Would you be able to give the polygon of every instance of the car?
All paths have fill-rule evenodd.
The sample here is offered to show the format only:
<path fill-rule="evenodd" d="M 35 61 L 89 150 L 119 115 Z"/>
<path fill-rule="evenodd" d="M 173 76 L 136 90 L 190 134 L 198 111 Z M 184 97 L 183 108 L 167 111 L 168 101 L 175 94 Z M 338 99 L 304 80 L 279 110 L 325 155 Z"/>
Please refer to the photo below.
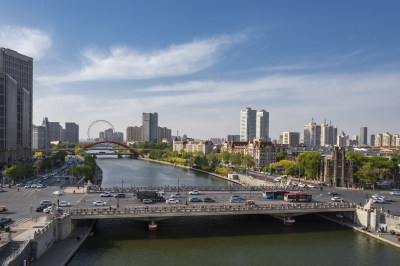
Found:
<path fill-rule="evenodd" d="M 246 200 L 245 205 L 255 205 L 255 201 L 253 200 Z"/>
<path fill-rule="evenodd" d="M 391 191 L 389 194 L 391 195 L 400 196 L 400 192 L 398 191 Z"/>
<path fill-rule="evenodd" d="M 0 206 L 0 212 L 6 212 L 9 210 L 5 207 L 7 206 Z"/>
<path fill-rule="evenodd" d="M 192 190 L 194 191 L 190 191 L 189 194 L 192 195 L 199 195 L 200 193 L 200 191 L 196 190 Z"/>
<path fill-rule="evenodd" d="M 37 184 L 37 188 L 42 188 L 44 187 L 40 184 Z"/>
<path fill-rule="evenodd" d="M 176 193 L 170 196 L 173 198 L 180 198 L 184 197 L 184 195 L 180 193 Z"/>
<path fill-rule="evenodd" d="M 334 196 L 337 196 L 339 194 L 335 191 L 330 191 L 329 190 L 328 195 Z"/>
<path fill-rule="evenodd" d="M 93 206 L 107 206 L 107 202 L 101 201 L 94 201 L 93 204 Z"/>
<path fill-rule="evenodd" d="M 62 181 L 58 178 L 57 180 L 56 178 L 56 182 L 60 182 Z"/>
<path fill-rule="evenodd" d="M 381 198 L 375 198 L 374 200 L 373 198 L 373 203 L 379 203 L 383 204 L 387 202 L 383 199 Z"/>
<path fill-rule="evenodd" d="M 171 204 L 178 204 L 179 202 L 179 200 L 175 199 L 170 199 L 166 200 L 166 203 Z"/>
<path fill-rule="evenodd" d="M 384 196 L 379 197 L 387 202 L 392 202 L 392 199 Z"/>
<path fill-rule="evenodd" d="M 0 192 L 6 192 L 6 190 L 4 188 L 0 187 Z"/>
<path fill-rule="evenodd" d="M 56 191 L 54 191 L 53 194 L 58 196 L 63 195 L 63 192 L 58 190 Z"/>
<path fill-rule="evenodd" d="M 343 199 L 339 197 L 335 196 L 331 198 L 331 201 L 339 202 L 343 202 Z"/>
<path fill-rule="evenodd" d="M 44 214 L 45 213 L 50 213 L 52 209 L 52 207 L 50 206 L 43 209 Z"/>
<path fill-rule="evenodd" d="M 100 196 L 103 197 L 112 197 L 112 194 L 109 192 L 103 192 L 105 193 L 101 193 Z"/>
<path fill-rule="evenodd" d="M 50 200 L 42 200 L 40 203 L 40 205 L 43 205 L 47 207 L 47 206 L 51 206 L 55 204 Z"/>
<path fill-rule="evenodd" d="M 193 197 L 189 198 L 189 201 L 192 202 L 201 202 L 203 201 L 199 198 L 195 197 Z"/>
<path fill-rule="evenodd" d="M 242 203 L 242 199 L 240 198 L 232 198 L 228 201 L 231 203 Z"/>
<path fill-rule="evenodd" d="M 0 218 L 0 225 L 4 225 L 10 222 L 11 222 L 11 218 L 7 217 L 4 217 Z"/>
<path fill-rule="evenodd" d="M 143 199 L 143 203 L 146 204 L 151 204 L 152 202 L 152 200 L 150 199 Z"/>
<path fill-rule="evenodd" d="M 15 185 L 18 187 L 23 187 L 24 186 L 23 183 L 19 183 Z"/>
<path fill-rule="evenodd" d="M 43 205 L 39 205 L 41 206 L 36 207 L 35 211 L 36 209 L 36 212 L 43 212 L 46 207 L 47 209 L 47 206 Z"/>
<path fill-rule="evenodd" d="M 71 205 L 71 203 L 66 201 L 60 201 L 58 205 L 61 207 L 70 207 Z"/>
<path fill-rule="evenodd" d="M 302 188 L 305 188 L 306 186 L 307 185 L 303 183 L 299 183 L 298 186 Z"/>
<path fill-rule="evenodd" d="M 116 198 L 124 198 L 127 196 L 123 193 L 119 193 L 113 196 Z"/>
<path fill-rule="evenodd" d="M 33 188 L 37 188 L 37 184 L 33 184 L 29 187 Z"/>
<path fill-rule="evenodd" d="M 310 188 L 316 188 L 316 186 L 312 184 L 308 184 L 306 185 Z"/>
<path fill-rule="evenodd" d="M 236 199 L 234 198 L 242 200 L 244 199 L 240 196 L 236 195 L 232 195 L 231 198 L 232 199 Z"/>
<path fill-rule="evenodd" d="M 213 203 L 215 202 L 215 200 L 211 198 L 204 198 L 203 202 L 204 200 L 204 202 Z"/>
<path fill-rule="evenodd" d="M 28 184 L 23 187 L 26 189 L 32 188 L 31 187 L 31 185 Z"/>

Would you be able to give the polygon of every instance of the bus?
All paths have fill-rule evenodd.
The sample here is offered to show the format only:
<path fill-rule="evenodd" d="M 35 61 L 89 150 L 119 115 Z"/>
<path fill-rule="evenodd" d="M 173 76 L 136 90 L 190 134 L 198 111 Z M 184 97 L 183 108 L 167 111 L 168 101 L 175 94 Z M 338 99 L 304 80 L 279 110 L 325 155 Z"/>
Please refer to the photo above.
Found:
<path fill-rule="evenodd" d="M 272 191 L 263 191 L 263 197 L 267 199 L 284 199 L 285 194 L 291 193 L 285 190 L 274 190 Z"/>
<path fill-rule="evenodd" d="M 312 200 L 312 196 L 311 194 L 303 193 L 289 193 L 284 195 L 284 200 L 290 202 L 311 202 Z"/>

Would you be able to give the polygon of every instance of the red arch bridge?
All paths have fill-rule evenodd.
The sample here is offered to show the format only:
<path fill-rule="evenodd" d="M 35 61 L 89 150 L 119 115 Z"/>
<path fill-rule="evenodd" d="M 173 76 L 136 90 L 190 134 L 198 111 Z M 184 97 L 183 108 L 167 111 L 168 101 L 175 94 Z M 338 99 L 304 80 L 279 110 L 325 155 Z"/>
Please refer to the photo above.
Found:
<path fill-rule="evenodd" d="M 120 156 L 124 155 L 128 155 L 132 158 L 137 158 L 138 154 L 138 152 L 134 149 L 124 144 L 118 142 L 112 141 L 98 141 L 100 142 L 95 142 L 88 145 L 83 148 L 84 151 L 89 151 L 87 150 L 94 151 L 94 152 L 89 153 L 96 156 L 99 155 L 116 155 Z M 114 144 L 112 145 L 114 146 L 107 146 L 95 147 L 100 144 Z M 125 152 L 116 152 L 118 151 L 127 151 Z M 115 151 L 113 152 L 105 152 L 107 151 Z M 114 145 L 120 146 L 119 147 L 115 147 Z"/>

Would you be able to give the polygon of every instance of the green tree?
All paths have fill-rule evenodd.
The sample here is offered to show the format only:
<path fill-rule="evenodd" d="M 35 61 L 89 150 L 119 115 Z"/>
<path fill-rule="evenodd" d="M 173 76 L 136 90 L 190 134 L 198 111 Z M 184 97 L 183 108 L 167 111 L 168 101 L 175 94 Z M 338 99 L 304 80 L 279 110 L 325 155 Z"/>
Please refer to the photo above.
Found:
<path fill-rule="evenodd" d="M 282 160 L 286 160 L 287 158 L 287 152 L 285 151 L 281 151 L 277 153 L 277 157 L 276 161 L 278 162 Z"/>
<path fill-rule="evenodd" d="M 376 172 L 374 171 L 374 167 L 372 163 L 373 162 L 369 162 L 365 164 L 364 164 L 360 170 L 355 173 L 356 176 L 362 183 L 368 185 L 366 186 L 370 186 L 372 185 L 378 180 L 378 176 Z"/>
<path fill-rule="evenodd" d="M 369 161 L 369 158 L 366 156 L 365 155 L 353 152 L 350 152 L 346 154 L 346 156 L 347 158 L 353 160 L 356 165 L 360 168 L 366 163 Z"/>
<path fill-rule="evenodd" d="M 225 162 L 230 161 L 231 153 L 230 153 L 227 151 L 223 151 L 221 154 L 222 160 Z"/>
<path fill-rule="evenodd" d="M 243 159 L 243 164 L 246 168 L 247 169 L 253 167 L 254 167 L 255 164 L 253 156 L 252 156 L 248 154 L 244 156 Z"/>
<path fill-rule="evenodd" d="M 235 165 L 235 167 L 240 167 L 242 164 L 244 155 L 242 153 L 238 152 L 239 153 L 232 153 L 230 156 L 230 160 L 233 165 Z"/>
<path fill-rule="evenodd" d="M 301 168 L 304 169 L 307 178 L 311 178 L 317 176 L 318 170 L 321 164 L 322 156 L 317 152 L 306 152 L 299 155 L 297 160 Z"/>

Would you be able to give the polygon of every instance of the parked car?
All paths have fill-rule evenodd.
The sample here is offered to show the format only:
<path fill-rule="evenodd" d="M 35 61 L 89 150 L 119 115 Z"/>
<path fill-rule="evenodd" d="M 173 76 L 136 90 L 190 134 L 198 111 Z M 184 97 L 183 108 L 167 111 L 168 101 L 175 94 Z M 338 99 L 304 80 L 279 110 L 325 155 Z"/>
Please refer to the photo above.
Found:
<path fill-rule="evenodd" d="M 180 198 L 184 197 L 184 195 L 180 193 L 176 193 L 170 196 L 173 198 Z"/>
<path fill-rule="evenodd" d="M 42 200 L 40 203 L 40 205 L 49 206 L 53 205 L 54 203 L 50 200 Z"/>
<path fill-rule="evenodd" d="M 66 201 L 60 201 L 59 204 L 60 207 L 70 207 L 71 205 L 71 203 Z"/>
<path fill-rule="evenodd" d="M 93 201 L 93 206 L 107 206 L 107 202 L 101 201 L 95 201 L 94 203 Z"/>
<path fill-rule="evenodd" d="M 391 191 L 389 194 L 391 195 L 400 196 L 400 192 L 398 191 Z"/>
<path fill-rule="evenodd" d="M 373 201 L 373 203 L 379 203 L 383 204 L 387 202 L 383 199 L 381 198 L 374 198 Z"/>
<path fill-rule="evenodd" d="M 36 212 L 43 212 L 46 207 L 47 209 L 47 206 L 43 205 L 39 205 L 41 206 L 36 207 L 35 211 L 36 209 Z"/>
<path fill-rule="evenodd" d="M 146 204 L 151 204 L 152 202 L 152 200 L 150 199 L 143 199 L 143 203 Z"/>
<path fill-rule="evenodd" d="M 329 190 L 328 195 L 335 196 L 340 195 L 335 191 L 330 191 Z"/>
<path fill-rule="evenodd" d="M 189 201 L 192 202 L 201 202 L 203 201 L 199 198 L 195 197 L 193 197 L 189 198 Z"/>
<path fill-rule="evenodd" d="M 166 200 L 166 203 L 171 204 L 178 204 L 179 202 L 179 200 L 175 199 L 170 199 Z"/>
<path fill-rule="evenodd" d="M 15 185 L 18 187 L 23 187 L 24 186 L 23 183 L 19 183 Z"/>
<path fill-rule="evenodd" d="M 316 186 L 312 184 L 308 184 L 306 185 L 310 188 L 316 188 Z"/>
<path fill-rule="evenodd" d="M 45 213 L 50 213 L 52 208 L 51 206 L 44 208 L 43 211 Z"/>
<path fill-rule="evenodd" d="M 127 196 L 123 193 L 118 193 L 113 197 L 118 198 L 124 198 Z"/>
<path fill-rule="evenodd" d="M 110 197 L 113 195 L 109 192 L 103 192 L 105 193 L 101 193 L 100 196 L 103 197 Z"/>
<path fill-rule="evenodd" d="M 0 225 L 4 225 L 10 222 L 11 222 L 11 218 L 7 217 L 4 217 L 0 218 Z"/>
<path fill-rule="evenodd" d="M 343 199 L 337 196 L 335 196 L 331 198 L 331 201 L 339 202 L 343 202 Z"/>
<path fill-rule="evenodd" d="M 200 191 L 196 190 L 192 190 L 194 191 L 190 191 L 189 194 L 192 195 L 199 195 L 200 193 Z"/>
<path fill-rule="evenodd" d="M 58 196 L 63 195 L 63 192 L 58 190 L 56 191 L 54 191 L 53 194 Z"/>
<path fill-rule="evenodd" d="M 204 198 L 203 202 L 204 200 L 204 202 L 213 203 L 215 202 L 215 200 L 211 198 Z"/>

